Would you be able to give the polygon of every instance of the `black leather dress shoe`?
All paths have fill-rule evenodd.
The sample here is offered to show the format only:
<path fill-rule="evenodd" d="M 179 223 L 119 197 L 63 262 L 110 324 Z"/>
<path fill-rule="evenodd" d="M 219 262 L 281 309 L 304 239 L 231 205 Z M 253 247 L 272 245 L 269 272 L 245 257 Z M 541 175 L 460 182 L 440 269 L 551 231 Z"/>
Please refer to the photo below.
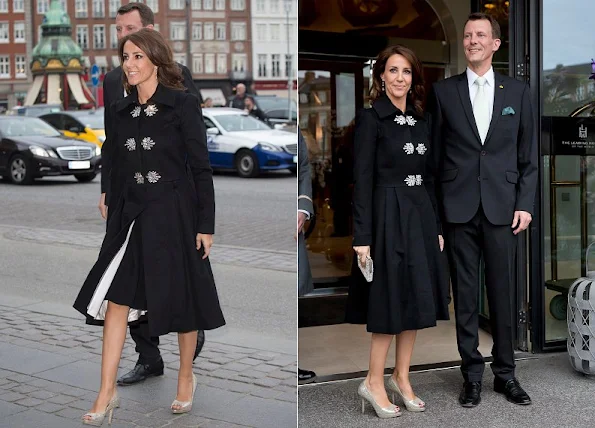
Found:
<path fill-rule="evenodd" d="M 519 405 L 527 405 L 531 404 L 531 400 L 529 396 L 520 385 L 517 379 L 515 378 L 505 381 L 495 378 L 494 384 L 494 388 L 495 392 L 504 394 L 509 402 Z"/>
<path fill-rule="evenodd" d="M 205 341 L 205 334 L 203 330 L 199 330 L 198 332 L 197 339 L 197 344 L 194 356 L 193 361 L 197 358 L 201 351 L 204 345 Z"/>
<path fill-rule="evenodd" d="M 298 384 L 301 385 L 310 383 L 314 381 L 316 377 L 316 373 L 312 371 L 304 370 L 298 368 Z"/>
<path fill-rule="evenodd" d="M 469 408 L 477 406 L 481 401 L 481 382 L 464 382 L 463 388 L 459 396 L 459 402 L 461 406 Z"/>
<path fill-rule="evenodd" d="M 126 386 L 134 384 L 143 381 L 147 378 L 153 376 L 159 376 L 163 375 L 164 371 L 164 365 L 163 360 L 160 359 L 159 362 L 151 364 L 141 364 L 137 363 L 135 367 L 129 372 L 124 375 L 117 380 L 117 384 L 121 386 Z"/>

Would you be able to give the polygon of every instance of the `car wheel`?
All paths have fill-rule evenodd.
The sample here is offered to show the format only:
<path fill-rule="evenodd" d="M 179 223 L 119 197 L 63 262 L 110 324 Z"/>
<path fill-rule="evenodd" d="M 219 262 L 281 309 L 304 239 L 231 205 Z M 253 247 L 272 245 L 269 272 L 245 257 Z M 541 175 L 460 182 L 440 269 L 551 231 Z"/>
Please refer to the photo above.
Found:
<path fill-rule="evenodd" d="M 33 178 L 32 169 L 29 162 L 23 155 L 17 154 L 10 160 L 9 165 L 9 177 L 12 183 L 17 184 L 21 184 L 25 185 L 33 183 Z"/>
<path fill-rule="evenodd" d="M 92 181 L 97 175 L 97 174 L 93 172 L 94 173 L 87 173 L 79 174 L 75 174 L 75 177 L 78 181 L 83 183 Z"/>
<path fill-rule="evenodd" d="M 259 167 L 258 160 L 256 156 L 252 151 L 248 150 L 240 150 L 236 155 L 236 169 L 238 173 L 241 177 L 248 178 L 255 177 L 259 175 Z"/>

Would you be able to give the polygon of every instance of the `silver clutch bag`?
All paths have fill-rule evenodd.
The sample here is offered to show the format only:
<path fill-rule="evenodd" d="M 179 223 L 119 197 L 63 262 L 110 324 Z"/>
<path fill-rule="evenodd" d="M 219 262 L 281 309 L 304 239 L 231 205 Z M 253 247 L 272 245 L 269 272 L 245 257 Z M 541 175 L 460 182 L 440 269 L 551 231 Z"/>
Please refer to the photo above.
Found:
<path fill-rule="evenodd" d="M 367 256 L 364 264 L 362 264 L 358 256 L 358 266 L 367 282 L 372 282 L 373 278 L 374 269 L 373 264 L 373 262 L 370 256 Z"/>

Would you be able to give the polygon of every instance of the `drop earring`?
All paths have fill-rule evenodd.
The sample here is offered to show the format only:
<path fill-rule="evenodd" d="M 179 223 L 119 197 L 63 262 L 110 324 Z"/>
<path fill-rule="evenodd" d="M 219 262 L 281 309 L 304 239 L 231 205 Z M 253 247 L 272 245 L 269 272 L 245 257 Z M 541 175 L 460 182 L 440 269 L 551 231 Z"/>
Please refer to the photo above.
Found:
<path fill-rule="evenodd" d="M 386 81 L 382 80 L 382 91 L 385 92 L 385 82 Z"/>

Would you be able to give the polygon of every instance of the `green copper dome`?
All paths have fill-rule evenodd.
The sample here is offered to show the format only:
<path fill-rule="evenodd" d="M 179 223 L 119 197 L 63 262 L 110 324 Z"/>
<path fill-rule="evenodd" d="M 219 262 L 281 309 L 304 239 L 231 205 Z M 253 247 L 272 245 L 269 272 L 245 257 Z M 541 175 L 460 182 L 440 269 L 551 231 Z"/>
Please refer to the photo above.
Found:
<path fill-rule="evenodd" d="M 45 15 L 42 24 L 42 38 L 32 52 L 32 64 L 38 62 L 43 67 L 47 66 L 48 62 L 52 60 L 59 60 L 65 67 L 69 65 L 73 59 L 77 60 L 80 65 L 82 53 L 82 48 L 72 39 L 72 28 L 70 19 L 67 13 L 63 10 L 59 0 L 51 0 L 50 9 Z"/>

